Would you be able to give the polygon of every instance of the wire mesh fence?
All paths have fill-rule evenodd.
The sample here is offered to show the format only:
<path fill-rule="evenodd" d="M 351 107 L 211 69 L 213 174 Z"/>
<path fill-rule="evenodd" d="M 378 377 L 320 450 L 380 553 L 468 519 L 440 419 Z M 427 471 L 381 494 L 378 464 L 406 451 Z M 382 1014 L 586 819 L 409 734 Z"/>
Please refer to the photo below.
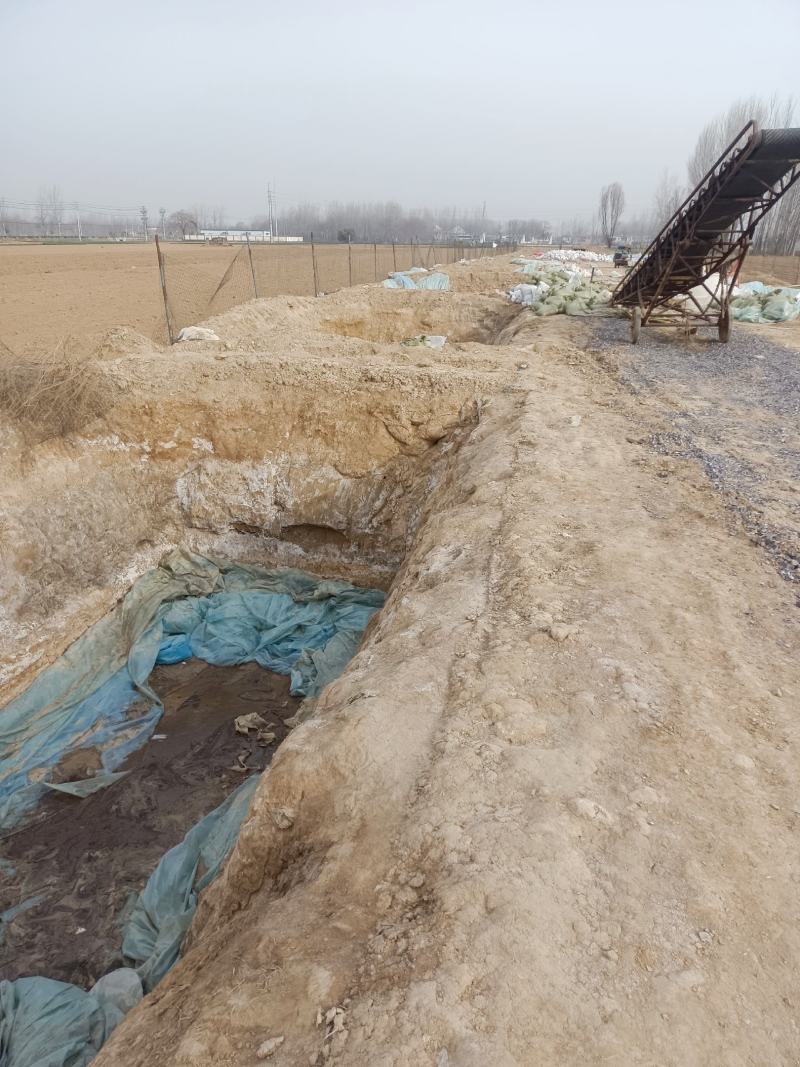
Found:
<path fill-rule="evenodd" d="M 745 260 L 743 272 L 749 278 L 778 283 L 794 287 L 800 286 L 800 255 L 788 256 L 777 256 L 748 254 Z"/>
<path fill-rule="evenodd" d="M 0 242 L 0 275 L 3 290 L 0 302 L 0 362 L 41 358 L 77 345 L 85 352 L 116 350 L 123 341 L 105 336 L 109 330 L 131 331 L 168 344 L 164 300 L 153 242 L 112 243 L 65 247 Z M 419 265 L 430 268 L 440 262 L 445 268 L 460 258 L 475 259 L 510 251 L 507 246 L 492 248 L 466 244 L 315 244 L 271 244 L 222 245 L 175 241 L 161 243 L 163 274 L 175 337 L 182 326 L 196 324 L 258 296 L 311 295 L 384 279 L 389 272 Z M 767 284 L 800 287 L 800 256 L 747 255 L 740 280 L 761 280 Z"/>
<path fill-rule="evenodd" d="M 445 266 L 464 258 L 473 259 L 506 252 L 510 248 L 460 244 L 427 244 L 414 242 L 409 244 L 273 244 L 251 243 L 232 246 L 210 244 L 199 246 L 194 242 L 190 245 L 177 243 L 159 244 L 157 250 L 165 313 L 162 341 L 174 341 L 183 327 L 195 325 L 255 298 L 282 295 L 320 295 L 353 285 L 378 282 L 393 272 L 419 267 Z"/>

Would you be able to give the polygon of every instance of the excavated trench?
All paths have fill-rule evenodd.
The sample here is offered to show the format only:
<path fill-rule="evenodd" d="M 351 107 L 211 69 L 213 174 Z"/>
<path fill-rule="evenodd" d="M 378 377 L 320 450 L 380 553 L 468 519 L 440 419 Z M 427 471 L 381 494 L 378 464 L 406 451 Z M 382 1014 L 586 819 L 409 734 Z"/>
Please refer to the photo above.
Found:
<path fill-rule="evenodd" d="M 223 374 L 213 356 L 199 359 L 193 397 L 170 397 L 164 364 L 109 365 L 109 376 L 120 389 L 105 425 L 68 444 L 41 446 L 5 499 L 10 550 L 2 560 L 7 598 L 1 636 L 8 666 L 3 701 L 24 696 L 28 684 L 129 589 L 132 581 L 175 545 L 207 557 L 272 568 L 297 568 L 323 578 L 388 590 L 451 458 L 478 418 L 486 383 L 472 376 L 429 369 L 409 374 L 354 372 L 350 381 L 310 365 L 306 378 L 280 364 L 244 359 L 228 362 Z M 125 777 L 83 799 L 57 794 L 41 797 L 33 813 L 1 839 L 0 860 L 5 876 L 1 897 L 0 979 L 44 975 L 87 989 L 108 970 L 125 965 L 119 933 L 134 900 L 163 855 L 249 776 L 265 770 L 302 703 L 290 694 L 288 679 L 252 662 L 220 667 L 189 657 L 178 664 L 157 666 L 149 681 L 165 707 L 153 737 L 120 765 Z M 102 769 L 97 749 L 78 745 L 54 765 L 29 776 L 57 784 L 82 782 Z M 257 710 L 264 723 L 255 731 L 238 732 L 234 720 Z M 373 330 L 402 332 L 405 325 L 386 321 Z M 313 712 L 313 696 L 301 714 Z"/>
<path fill-rule="evenodd" d="M 504 330 L 519 316 L 520 306 L 489 298 L 475 298 L 468 303 L 412 302 L 395 309 L 371 309 L 367 312 L 322 320 L 320 325 L 322 329 L 334 335 L 384 343 L 408 342 L 422 335 L 433 336 L 446 336 L 449 342 L 497 345 Z"/>

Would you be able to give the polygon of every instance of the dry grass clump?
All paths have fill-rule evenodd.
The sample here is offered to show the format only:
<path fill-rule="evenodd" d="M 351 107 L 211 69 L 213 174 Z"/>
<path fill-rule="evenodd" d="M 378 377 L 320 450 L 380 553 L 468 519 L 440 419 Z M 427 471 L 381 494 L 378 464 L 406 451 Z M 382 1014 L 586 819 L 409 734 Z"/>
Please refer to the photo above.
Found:
<path fill-rule="evenodd" d="M 41 440 L 64 436 L 77 431 L 89 422 L 105 413 L 110 403 L 111 393 L 107 379 L 93 358 L 64 343 L 59 344 L 53 353 L 43 357 L 19 359 L 0 341 L 0 410 L 5 418 L 14 422 L 29 436 Z"/>

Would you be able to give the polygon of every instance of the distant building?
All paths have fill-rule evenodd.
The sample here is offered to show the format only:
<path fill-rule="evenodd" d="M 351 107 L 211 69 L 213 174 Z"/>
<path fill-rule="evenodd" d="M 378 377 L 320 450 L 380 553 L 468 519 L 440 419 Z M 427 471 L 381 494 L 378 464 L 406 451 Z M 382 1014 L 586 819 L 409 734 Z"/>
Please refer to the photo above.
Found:
<path fill-rule="evenodd" d="M 212 243 L 246 243 L 248 239 L 252 243 L 300 243 L 304 240 L 302 236 L 272 235 L 269 230 L 213 229 L 203 229 L 195 234 L 186 234 L 183 240 L 192 241 L 202 241 Z"/>
<path fill-rule="evenodd" d="M 447 239 L 454 242 L 460 242 L 464 243 L 469 242 L 473 242 L 475 239 L 473 234 L 467 232 L 464 228 L 459 225 L 457 225 L 448 232 Z"/>
<path fill-rule="evenodd" d="M 475 243 L 477 239 L 474 234 L 469 233 L 462 227 L 458 225 L 449 230 L 445 230 L 442 226 L 435 224 L 433 228 L 433 240 L 437 243 Z"/>

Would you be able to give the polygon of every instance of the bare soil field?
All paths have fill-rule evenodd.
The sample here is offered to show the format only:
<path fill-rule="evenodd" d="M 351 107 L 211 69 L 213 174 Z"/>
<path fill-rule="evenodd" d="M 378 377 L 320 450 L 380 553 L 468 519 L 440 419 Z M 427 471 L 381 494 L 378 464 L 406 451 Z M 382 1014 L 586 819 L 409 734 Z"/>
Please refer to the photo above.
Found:
<path fill-rule="evenodd" d="M 125 326 L 152 337 L 159 328 L 163 317 L 154 245 L 114 244 L 77 246 L 19 245 L 0 243 L 0 340 L 18 354 L 52 349 L 68 335 L 82 339 L 115 326 Z M 220 250 L 211 250 L 211 257 Z"/>
<path fill-rule="evenodd" d="M 0 342 L 19 355 L 50 351 L 70 337 L 84 343 L 113 328 L 122 326 L 161 342 L 167 341 L 164 311 L 154 243 L 59 245 L 0 243 Z M 245 247 L 170 242 L 163 245 L 169 299 L 177 327 L 196 323 L 253 297 L 253 276 Z M 352 245 L 321 245 L 316 248 L 318 285 L 321 292 L 384 278 L 389 271 L 417 265 L 432 266 L 439 255 L 445 263 L 454 259 L 453 248 L 403 245 L 392 246 Z M 258 295 L 314 295 L 314 276 L 311 247 L 305 244 L 298 246 L 252 246 Z"/>
<path fill-rule="evenodd" d="M 634 350 L 618 315 L 541 318 L 498 294 L 518 280 L 508 258 L 451 266 L 452 292 L 393 291 L 365 284 L 317 298 L 299 295 L 253 301 L 207 320 L 220 340 L 180 343 L 167 350 L 130 333 L 95 363 L 108 399 L 64 434 L 33 437 L 27 426 L 6 425 L 0 448 L 1 704 L 118 601 L 133 580 L 176 545 L 217 557 L 306 570 L 383 588 L 389 594 L 345 672 L 304 707 L 265 771 L 225 870 L 203 894 L 178 964 L 124 1020 L 94 1062 L 100 1067 L 341 1065 L 345 1067 L 756 1067 L 797 1063 L 797 899 L 800 772 L 797 457 L 798 363 L 786 329 L 737 326 L 730 346 L 652 330 Z M 433 333 L 447 335 L 443 349 L 408 342 Z"/>

